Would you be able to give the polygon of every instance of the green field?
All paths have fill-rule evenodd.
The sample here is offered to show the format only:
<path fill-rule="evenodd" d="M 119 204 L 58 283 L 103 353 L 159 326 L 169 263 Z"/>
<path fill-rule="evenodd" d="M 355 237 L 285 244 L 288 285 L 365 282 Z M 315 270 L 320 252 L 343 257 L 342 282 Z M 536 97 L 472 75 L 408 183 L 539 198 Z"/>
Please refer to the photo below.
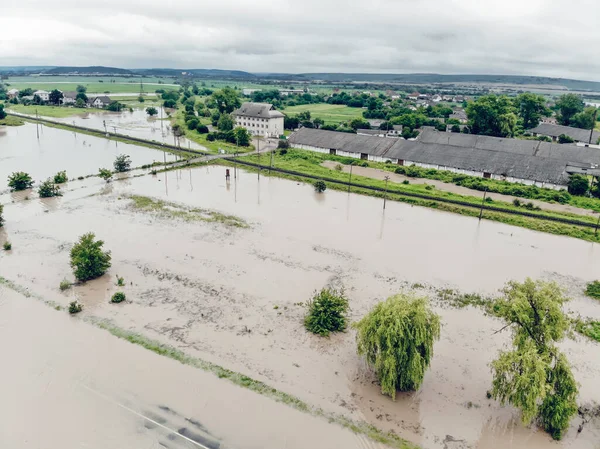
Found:
<path fill-rule="evenodd" d="M 305 111 L 310 111 L 312 119 L 316 118 L 320 118 L 324 120 L 325 124 L 337 125 L 341 122 L 345 122 L 357 118 L 362 118 L 363 108 L 353 108 L 343 105 L 333 105 L 325 103 L 320 103 L 318 104 L 312 104 L 288 107 L 283 110 L 284 113 L 289 116 L 294 116 Z"/>
<path fill-rule="evenodd" d="M 7 104 L 6 107 L 7 110 L 19 113 L 31 115 L 36 115 L 36 111 L 40 116 L 47 117 L 61 118 L 79 115 L 89 112 L 94 112 L 96 113 L 102 110 L 95 108 L 79 108 L 60 106 L 49 106 L 31 105 L 27 106 L 18 104 L 19 105 Z"/>
<path fill-rule="evenodd" d="M 10 88 L 15 88 L 21 90 L 26 88 L 39 89 L 50 91 L 54 89 L 58 89 L 62 91 L 75 91 L 78 85 L 86 86 L 88 94 L 109 93 L 140 93 L 140 81 L 142 81 L 144 92 L 154 92 L 158 89 L 177 89 L 180 87 L 173 85 L 174 80 L 170 78 L 144 78 L 118 77 L 88 77 L 66 76 L 57 76 L 35 77 L 12 77 L 2 82 Z"/>

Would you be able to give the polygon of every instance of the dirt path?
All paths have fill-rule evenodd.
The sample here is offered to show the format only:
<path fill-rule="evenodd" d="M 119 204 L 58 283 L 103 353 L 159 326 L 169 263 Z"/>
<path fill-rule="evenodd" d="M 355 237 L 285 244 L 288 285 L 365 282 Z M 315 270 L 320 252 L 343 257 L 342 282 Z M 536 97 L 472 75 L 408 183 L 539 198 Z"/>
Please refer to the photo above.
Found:
<path fill-rule="evenodd" d="M 385 176 L 389 176 L 391 182 L 400 183 L 407 179 L 412 184 L 425 184 L 434 186 L 437 190 L 482 198 L 483 192 L 440 181 L 423 178 L 414 178 L 379 169 L 365 167 L 353 166 L 353 174 L 376 179 L 383 180 Z M 495 193 L 487 193 L 486 196 L 498 201 L 502 201 L 512 203 L 516 198 L 524 202 L 530 202 L 546 211 L 571 213 L 580 215 L 593 216 L 597 214 L 593 211 L 563 204 L 555 204 L 542 201 L 523 198 L 507 195 Z M 333 170 L 338 163 L 333 161 L 325 161 L 320 165 Z M 341 164 L 344 169 L 341 171 L 348 173 L 350 166 Z"/>

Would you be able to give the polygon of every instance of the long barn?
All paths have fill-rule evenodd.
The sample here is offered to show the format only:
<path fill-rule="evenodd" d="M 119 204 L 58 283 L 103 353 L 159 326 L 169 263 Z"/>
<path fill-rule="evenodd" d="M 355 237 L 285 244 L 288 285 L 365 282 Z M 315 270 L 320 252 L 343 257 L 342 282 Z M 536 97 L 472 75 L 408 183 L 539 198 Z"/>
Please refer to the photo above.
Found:
<path fill-rule="evenodd" d="M 597 168 L 600 164 L 600 150 L 573 145 L 563 145 L 540 141 L 512 139 L 454 133 L 445 133 L 430 129 L 424 129 L 418 139 L 413 141 L 408 140 L 367 136 L 314 129 L 302 128 L 289 138 L 293 147 L 323 153 L 379 162 L 390 162 L 400 165 L 413 165 L 523 184 L 555 189 L 565 189 L 570 173 L 599 174 Z"/>

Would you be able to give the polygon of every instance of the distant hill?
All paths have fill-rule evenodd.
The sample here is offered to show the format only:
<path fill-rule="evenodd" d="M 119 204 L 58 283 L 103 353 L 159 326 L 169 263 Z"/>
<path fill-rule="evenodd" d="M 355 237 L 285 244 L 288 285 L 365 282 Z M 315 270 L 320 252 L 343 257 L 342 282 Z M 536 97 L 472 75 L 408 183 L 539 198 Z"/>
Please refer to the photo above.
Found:
<path fill-rule="evenodd" d="M 133 69 L 132 71 L 137 74 L 160 76 L 180 76 L 184 73 L 195 76 L 212 77 L 238 78 L 249 79 L 257 78 L 257 76 L 248 72 L 233 70 L 207 69 L 180 69 L 158 68 L 153 68 L 149 69 Z"/>
<path fill-rule="evenodd" d="M 46 75 L 65 75 L 70 74 L 93 75 L 134 75 L 134 73 L 130 70 L 120 68 L 99 66 L 91 66 L 87 67 L 55 67 L 41 72 Z"/>
<path fill-rule="evenodd" d="M 331 82 L 388 82 L 414 84 L 457 83 L 483 83 L 529 85 L 556 85 L 563 86 L 571 90 L 600 90 L 600 82 L 578 80 L 559 78 L 507 75 L 481 75 L 469 74 L 453 75 L 431 74 L 375 74 L 359 73 L 355 74 L 349 73 L 304 73 L 295 75 L 289 75 L 289 79 L 313 81 L 320 80 Z M 285 74 L 273 74 L 268 77 L 276 78 Z"/>
<path fill-rule="evenodd" d="M 50 69 L 54 68 L 54 66 L 0 66 L 0 73 L 10 72 L 11 73 L 38 73 Z"/>

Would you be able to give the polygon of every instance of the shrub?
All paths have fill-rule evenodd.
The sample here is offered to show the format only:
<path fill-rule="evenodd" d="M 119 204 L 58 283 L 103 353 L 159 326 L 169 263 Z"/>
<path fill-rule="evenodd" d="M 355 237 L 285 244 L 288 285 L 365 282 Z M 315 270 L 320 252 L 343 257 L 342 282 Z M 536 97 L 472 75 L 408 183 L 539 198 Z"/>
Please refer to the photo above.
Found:
<path fill-rule="evenodd" d="M 117 292 L 112 296 L 111 301 L 113 303 L 118 303 L 122 302 L 126 300 L 126 295 L 122 292 Z"/>
<path fill-rule="evenodd" d="M 108 182 L 112 177 L 112 172 L 109 170 L 104 168 L 100 168 L 99 171 L 99 177 L 101 177 L 103 179 Z"/>
<path fill-rule="evenodd" d="M 281 139 L 278 141 L 278 145 L 277 148 L 280 149 L 288 149 L 290 148 L 290 144 L 288 140 Z"/>
<path fill-rule="evenodd" d="M 60 282 L 59 287 L 61 291 L 62 291 L 66 290 L 71 287 L 71 283 L 66 279 L 64 279 Z"/>
<path fill-rule="evenodd" d="M 3 206 L 4 205 L 0 204 L 0 227 L 2 227 L 4 223 L 3 212 Z"/>
<path fill-rule="evenodd" d="M 201 134 L 207 134 L 209 131 L 208 127 L 205 125 L 203 124 L 201 124 L 197 126 L 196 131 Z"/>
<path fill-rule="evenodd" d="M 13 172 L 8 178 L 8 184 L 9 188 L 13 191 L 19 191 L 28 189 L 32 187 L 33 181 L 30 175 L 24 172 Z"/>
<path fill-rule="evenodd" d="M 78 301 L 74 301 L 69 304 L 69 308 L 68 310 L 70 314 L 75 314 L 81 312 L 83 308 L 82 303 L 81 305 Z"/>
<path fill-rule="evenodd" d="M 573 174 L 569 176 L 568 187 L 568 192 L 573 195 L 582 196 L 587 194 L 589 189 L 589 183 L 587 177 L 577 174 Z"/>
<path fill-rule="evenodd" d="M 280 150 L 279 151 L 279 155 L 283 155 L 282 156 L 287 154 L 288 152 L 288 150 L 284 148 Z"/>
<path fill-rule="evenodd" d="M 558 138 L 558 142 L 561 144 L 565 144 L 572 143 L 575 141 L 569 136 L 564 134 L 560 134 Z"/>
<path fill-rule="evenodd" d="M 3 249 L 6 251 L 10 251 L 12 249 L 12 245 L 9 241 L 5 241 L 3 245 Z"/>
<path fill-rule="evenodd" d="M 485 201 L 488 203 L 492 203 L 493 201 L 493 199 L 492 198 L 488 196 L 489 197 L 486 197 Z"/>
<path fill-rule="evenodd" d="M 325 181 L 319 180 L 314 183 L 314 188 L 317 193 L 321 193 L 325 191 L 327 188 Z"/>
<path fill-rule="evenodd" d="M 340 290 L 324 288 L 320 292 L 316 292 L 311 300 L 307 302 L 308 312 L 304 320 L 304 324 L 307 330 L 313 333 L 323 336 L 328 336 L 330 332 L 340 332 L 345 330 L 347 326 L 347 314 L 349 307 L 348 301 L 344 294 L 344 290 Z"/>
<path fill-rule="evenodd" d="M 66 171 L 60 171 L 54 176 L 54 180 L 53 178 L 55 184 L 60 184 L 65 183 L 68 181 L 68 177 L 67 176 Z"/>
<path fill-rule="evenodd" d="M 123 154 L 117 156 L 113 164 L 115 172 L 125 172 L 130 170 L 131 162 L 131 158 L 127 155 Z"/>
<path fill-rule="evenodd" d="M 124 280 L 124 278 L 117 275 L 116 274 L 117 282 L 117 286 L 123 286 L 125 285 Z"/>
<path fill-rule="evenodd" d="M 411 183 L 407 180 L 403 180 L 402 184 L 403 183 L 405 185 L 407 185 Z"/>
<path fill-rule="evenodd" d="M 381 391 L 395 399 L 396 391 L 409 391 L 418 389 L 422 383 L 425 372 L 431 361 L 433 354 L 433 344 L 440 334 L 440 317 L 431 311 L 426 298 L 400 294 L 391 297 L 375 306 L 363 319 L 353 325 L 357 330 L 357 344 L 358 354 L 364 356 L 368 364 L 374 369 L 381 384 Z"/>
<path fill-rule="evenodd" d="M 585 294 L 590 297 L 597 299 L 600 299 L 600 281 L 595 281 L 588 283 L 586 287 Z"/>
<path fill-rule="evenodd" d="M 71 250 L 71 266 L 74 270 L 75 278 L 81 281 L 85 281 L 93 279 L 103 275 L 111 265 L 111 258 L 110 251 L 102 251 L 102 247 L 104 243 L 102 240 L 95 240 L 95 233 L 88 233 L 81 236 L 78 242 Z"/>
<path fill-rule="evenodd" d="M 513 205 L 517 207 L 520 207 L 521 206 L 521 202 L 520 200 L 515 198 L 513 201 Z"/>
<path fill-rule="evenodd" d="M 61 196 L 60 187 L 55 184 L 51 178 L 49 178 L 41 184 L 38 189 L 38 193 L 41 198 L 46 198 L 58 196 Z"/>
<path fill-rule="evenodd" d="M 363 167 L 369 167 L 369 165 L 367 161 L 361 161 L 356 164 L 357 165 Z"/>
<path fill-rule="evenodd" d="M 335 165 L 335 170 L 340 171 L 344 170 L 343 169 L 343 166 L 342 165 L 338 163 L 338 164 Z"/>
<path fill-rule="evenodd" d="M 83 176 L 80 176 L 76 179 L 81 180 L 85 179 L 84 178 Z"/>

